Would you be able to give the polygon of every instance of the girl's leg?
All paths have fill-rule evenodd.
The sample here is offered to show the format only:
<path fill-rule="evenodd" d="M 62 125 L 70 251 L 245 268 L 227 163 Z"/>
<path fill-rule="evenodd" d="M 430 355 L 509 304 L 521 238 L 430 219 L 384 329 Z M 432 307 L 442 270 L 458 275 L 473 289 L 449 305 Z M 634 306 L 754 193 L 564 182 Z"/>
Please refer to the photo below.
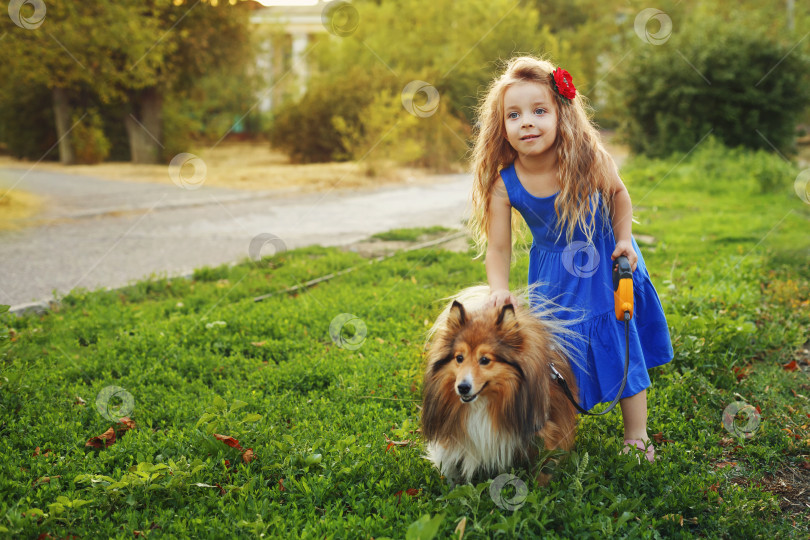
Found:
<path fill-rule="evenodd" d="M 620 400 L 620 405 L 622 413 L 624 426 L 624 439 L 630 439 L 641 440 L 646 444 L 649 440 L 646 429 L 647 423 L 647 398 L 646 389 L 634 395 Z"/>

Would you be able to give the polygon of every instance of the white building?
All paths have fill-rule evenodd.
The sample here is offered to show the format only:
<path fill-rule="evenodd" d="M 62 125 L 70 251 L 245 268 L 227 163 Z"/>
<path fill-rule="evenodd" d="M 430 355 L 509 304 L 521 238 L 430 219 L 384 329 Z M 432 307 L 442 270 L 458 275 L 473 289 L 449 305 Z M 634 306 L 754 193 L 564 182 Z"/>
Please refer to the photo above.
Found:
<path fill-rule="evenodd" d="M 265 112 L 272 110 L 286 96 L 299 97 L 305 92 L 310 73 L 307 55 L 313 36 L 317 34 L 326 34 L 330 11 L 340 4 L 348 5 L 348 2 L 341 2 L 317 0 L 256 0 L 263 6 L 254 10 L 249 19 L 258 37 L 257 68 L 264 76 L 266 89 L 260 92 L 261 100 L 259 106 L 260 111 Z"/>

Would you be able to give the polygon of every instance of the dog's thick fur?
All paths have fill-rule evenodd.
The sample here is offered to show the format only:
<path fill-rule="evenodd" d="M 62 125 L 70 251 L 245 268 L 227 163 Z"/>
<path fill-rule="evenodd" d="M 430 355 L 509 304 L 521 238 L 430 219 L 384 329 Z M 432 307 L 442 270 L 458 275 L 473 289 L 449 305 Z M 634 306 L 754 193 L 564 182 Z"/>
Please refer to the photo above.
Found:
<path fill-rule="evenodd" d="M 573 395 L 577 395 L 576 382 L 560 337 L 567 330 L 551 318 L 541 317 L 520 305 L 507 304 L 500 308 L 484 307 L 490 288 L 480 286 L 460 292 L 439 317 L 428 335 L 430 340 L 423 385 L 422 433 L 427 443 L 427 456 L 452 483 L 462 479 L 467 482 L 477 473 L 496 474 L 507 471 L 514 465 L 530 463 L 538 458 L 537 437 L 541 438 L 546 449 L 570 450 L 574 443 L 577 418 L 575 409 L 556 382 L 551 379 L 549 366 L 552 362 L 566 380 Z M 539 472 L 537 479 L 542 486 L 548 482 L 549 476 Z"/>

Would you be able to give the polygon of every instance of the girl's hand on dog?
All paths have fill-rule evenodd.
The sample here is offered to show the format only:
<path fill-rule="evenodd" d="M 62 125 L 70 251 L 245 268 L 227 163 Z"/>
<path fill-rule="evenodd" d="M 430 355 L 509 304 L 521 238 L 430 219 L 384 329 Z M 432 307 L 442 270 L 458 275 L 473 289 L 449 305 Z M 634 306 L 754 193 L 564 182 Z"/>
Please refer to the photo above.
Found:
<path fill-rule="evenodd" d="M 498 290 L 491 291 L 488 303 L 486 304 L 489 306 L 493 306 L 498 308 L 506 304 L 518 305 L 516 298 L 512 295 L 510 291 L 506 289 L 500 289 Z"/>
<path fill-rule="evenodd" d="M 635 271 L 637 266 L 638 256 L 633 247 L 631 241 L 623 240 L 617 242 L 614 251 L 611 256 L 611 259 L 614 260 L 623 255 L 627 257 L 631 267 L 631 271 Z"/>

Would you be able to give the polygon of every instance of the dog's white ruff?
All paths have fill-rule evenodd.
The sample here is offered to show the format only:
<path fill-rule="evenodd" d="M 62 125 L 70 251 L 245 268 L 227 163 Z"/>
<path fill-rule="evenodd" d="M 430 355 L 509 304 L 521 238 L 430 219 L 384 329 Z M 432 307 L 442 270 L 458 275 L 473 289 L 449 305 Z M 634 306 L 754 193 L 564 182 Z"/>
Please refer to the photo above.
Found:
<path fill-rule="evenodd" d="M 474 473 L 482 471 L 488 474 L 506 471 L 511 467 L 518 444 L 517 438 L 513 435 L 495 432 L 488 413 L 486 398 L 480 397 L 466 406 L 472 407 L 467 421 L 465 438 L 453 441 L 446 447 L 436 442 L 428 442 L 426 458 L 436 466 L 447 479 L 455 480 L 460 474 L 468 483 Z"/>

